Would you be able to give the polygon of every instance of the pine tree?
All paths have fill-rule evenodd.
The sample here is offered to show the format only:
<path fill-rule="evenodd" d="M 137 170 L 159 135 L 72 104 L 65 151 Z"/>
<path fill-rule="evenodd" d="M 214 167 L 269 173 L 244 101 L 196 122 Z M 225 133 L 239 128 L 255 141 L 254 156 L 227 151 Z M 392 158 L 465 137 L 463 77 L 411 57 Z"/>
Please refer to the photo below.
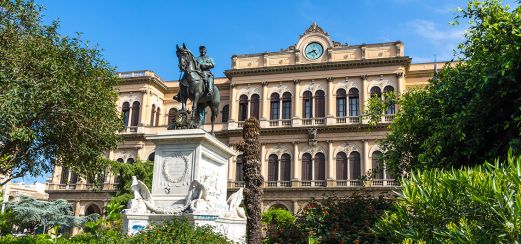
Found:
<path fill-rule="evenodd" d="M 260 130 L 259 122 L 254 118 L 246 119 L 243 129 L 243 141 L 237 145 L 237 149 L 243 153 L 243 157 L 245 161 L 244 172 L 245 189 L 244 190 L 244 205 L 246 206 L 247 218 L 247 243 L 254 244 L 262 243 L 261 207 L 263 191 L 262 186 L 264 180 L 261 173 L 260 154 L 260 144 L 259 140 Z"/>

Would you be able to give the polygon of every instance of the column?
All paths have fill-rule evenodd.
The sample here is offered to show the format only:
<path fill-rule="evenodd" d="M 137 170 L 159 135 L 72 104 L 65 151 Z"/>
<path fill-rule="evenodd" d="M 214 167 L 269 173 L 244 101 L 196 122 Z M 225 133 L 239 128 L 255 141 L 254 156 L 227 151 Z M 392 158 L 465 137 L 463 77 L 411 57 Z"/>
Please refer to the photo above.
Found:
<path fill-rule="evenodd" d="M 267 181 L 268 177 L 268 166 L 266 162 L 265 161 L 265 157 L 266 151 L 265 144 L 263 143 L 261 143 L 261 155 L 260 159 L 261 167 L 261 173 L 263 176 L 265 182 Z"/>
<path fill-rule="evenodd" d="M 262 127 L 266 127 L 268 126 L 267 121 L 269 118 L 268 112 L 269 108 L 269 101 L 268 88 L 267 90 L 268 82 L 266 81 L 264 81 L 260 84 L 262 84 L 262 91 L 260 105 L 261 106 L 260 111 L 260 125 L 262 129 Z"/>
<path fill-rule="evenodd" d="M 293 201 L 293 214 L 296 214 L 298 212 L 299 208 L 298 202 L 297 201 Z"/>
<path fill-rule="evenodd" d="M 236 164 L 234 162 L 234 157 L 230 157 L 228 161 L 228 182 L 235 181 L 236 176 L 235 176 L 234 172 L 235 173 Z M 231 149 L 235 151 L 235 146 L 231 146 Z"/>
<path fill-rule="evenodd" d="M 302 102 L 300 99 L 300 80 L 294 80 L 294 89 L 293 106 L 293 118 L 292 123 L 294 126 L 298 126 L 301 125 L 300 116 L 302 112 L 301 110 L 301 106 Z"/>
<path fill-rule="evenodd" d="M 369 161 L 369 149 L 368 140 L 363 140 L 364 146 L 363 145 L 364 150 L 363 155 L 363 165 L 364 165 L 363 169 L 364 175 L 368 172 L 367 171 L 371 169 L 371 163 Z"/>
<path fill-rule="evenodd" d="M 293 156 L 292 175 L 292 187 L 299 187 L 300 185 L 300 177 L 299 172 L 300 174 L 299 155 L 299 150 L 298 146 L 299 142 L 298 141 L 294 141 L 293 144 Z"/>
<path fill-rule="evenodd" d="M 150 95 L 149 94 L 148 89 L 142 91 L 142 95 L 141 104 L 140 118 L 138 124 L 138 126 L 149 126 L 148 122 L 150 121 L 150 112 L 151 106 L 149 100 Z"/>
<path fill-rule="evenodd" d="M 230 90 L 229 107 L 229 116 L 228 129 L 235 129 L 237 128 L 238 114 L 238 102 L 236 99 L 236 84 L 231 82 L 230 86 L 231 92 Z"/>
<path fill-rule="evenodd" d="M 405 78 L 404 72 L 400 72 L 402 71 L 395 73 L 395 74 L 397 78 L 397 89 L 396 94 L 400 96 L 404 93 L 405 89 L 405 81 L 404 76 Z"/>
<path fill-rule="evenodd" d="M 327 112 L 326 110 L 326 115 L 327 119 L 326 120 L 326 124 L 334 124 L 336 123 L 335 118 L 335 100 L 333 94 L 333 80 L 335 80 L 331 77 L 327 77 L 329 78 L 326 78 L 327 82 L 327 87 L 326 106 Z"/>
<path fill-rule="evenodd" d="M 367 80 L 368 76 L 365 74 L 363 75 L 361 75 L 362 85 L 362 91 L 360 92 L 361 100 L 362 98 L 361 111 L 361 115 L 363 115 L 366 109 L 366 108 L 368 101 L 369 96 L 370 96 L 368 92 L 368 84 Z M 367 121 L 366 119 L 362 119 L 362 123 L 367 123 Z"/>
<path fill-rule="evenodd" d="M 336 161 L 334 160 L 333 149 L 333 141 L 329 140 L 327 141 L 326 141 L 328 145 L 328 151 L 326 169 L 328 173 L 327 180 L 327 186 L 336 186 L 335 182 L 336 176 Z"/>
<path fill-rule="evenodd" d="M 81 204 L 80 201 L 76 201 L 74 205 L 75 206 L 74 209 L 74 216 L 79 217 L 81 213 L 80 212 L 81 208 Z M 80 228 L 78 227 L 73 227 L 72 229 L 72 233 L 70 234 L 74 235 L 78 234 L 80 230 Z"/>

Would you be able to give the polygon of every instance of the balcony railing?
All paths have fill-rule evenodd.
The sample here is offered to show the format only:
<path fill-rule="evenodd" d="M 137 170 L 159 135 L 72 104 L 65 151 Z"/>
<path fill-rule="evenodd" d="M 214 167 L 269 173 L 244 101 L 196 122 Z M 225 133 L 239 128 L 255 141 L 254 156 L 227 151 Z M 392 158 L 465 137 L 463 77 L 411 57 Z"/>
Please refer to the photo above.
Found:
<path fill-rule="evenodd" d="M 353 124 L 359 124 L 360 122 L 360 117 L 358 116 L 351 116 L 347 117 L 337 117 L 336 119 L 336 123 L 339 124 L 348 124 L 346 123 Z"/>
<path fill-rule="evenodd" d="M 291 126 L 292 124 L 292 120 L 290 119 L 283 119 L 282 121 L 281 119 L 282 125 L 283 126 Z"/>
<path fill-rule="evenodd" d="M 245 121 L 238 121 L 237 125 L 239 129 L 240 128 L 243 128 Z"/>
<path fill-rule="evenodd" d="M 302 119 L 302 125 L 324 125 L 326 120 L 325 118 L 304 118 L 306 119 Z"/>
<path fill-rule="evenodd" d="M 279 126 L 279 122 L 281 121 L 277 120 L 270 120 L 269 122 L 269 126 L 274 127 Z"/>
<path fill-rule="evenodd" d="M 394 187 L 399 186 L 399 182 L 398 182 L 393 179 L 378 179 L 369 181 L 355 180 L 348 180 L 306 180 L 293 182 L 289 181 L 268 181 L 264 182 L 264 188 L 288 188 L 303 187 L 307 188 L 322 187 L 361 187 L 365 186 L 370 187 Z M 229 188 L 237 188 L 244 187 L 244 181 L 229 181 Z"/>
<path fill-rule="evenodd" d="M 287 187 L 291 187 L 291 181 L 267 181 L 265 185 L 265 187 L 270 188 Z"/>
<path fill-rule="evenodd" d="M 130 133 L 137 132 L 138 128 L 138 126 L 126 126 L 128 127 L 124 127 L 121 132 L 124 133 Z"/>
<path fill-rule="evenodd" d="M 386 114 L 384 117 L 384 122 L 392 122 L 394 119 L 395 115 L 393 114 Z"/>
<path fill-rule="evenodd" d="M 292 120 L 290 119 L 283 119 L 281 120 L 269 120 L 268 123 L 269 121 L 269 126 L 272 127 L 278 127 L 282 125 L 283 126 L 291 126 L 292 124 Z"/>

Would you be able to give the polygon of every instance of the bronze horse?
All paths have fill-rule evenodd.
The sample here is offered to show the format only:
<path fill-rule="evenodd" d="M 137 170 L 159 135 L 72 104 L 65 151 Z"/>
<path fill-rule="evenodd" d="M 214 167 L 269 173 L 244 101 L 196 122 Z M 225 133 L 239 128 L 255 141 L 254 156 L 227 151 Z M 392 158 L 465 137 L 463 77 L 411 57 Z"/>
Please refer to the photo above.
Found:
<path fill-rule="evenodd" d="M 176 44 L 177 51 L 176 52 L 179 62 L 179 67 L 183 74 L 180 80 L 180 95 L 182 106 L 182 110 L 186 110 L 186 103 L 189 98 L 192 102 L 192 111 L 191 118 L 192 116 L 193 127 L 198 128 L 201 126 L 201 121 L 204 115 L 204 111 L 208 105 L 211 110 L 211 133 L 214 134 L 214 126 L 217 115 L 220 102 L 220 92 L 216 86 L 213 87 L 213 94 L 209 96 L 204 86 L 203 76 L 200 69 L 199 64 L 189 49 L 188 50 L 184 43 L 181 48 Z"/>

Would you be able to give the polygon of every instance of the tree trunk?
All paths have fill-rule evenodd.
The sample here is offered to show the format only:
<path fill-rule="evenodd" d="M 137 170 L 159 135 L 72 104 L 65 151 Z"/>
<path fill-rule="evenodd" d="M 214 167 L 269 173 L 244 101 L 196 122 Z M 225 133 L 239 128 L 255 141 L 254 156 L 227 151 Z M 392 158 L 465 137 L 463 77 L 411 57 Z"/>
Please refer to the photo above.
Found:
<path fill-rule="evenodd" d="M 244 196 L 244 205 L 246 206 L 247 220 L 247 231 L 246 235 L 247 243 L 252 244 L 258 244 L 262 243 L 261 207 L 263 191 L 262 187 L 263 183 L 263 178 L 261 173 L 260 154 L 260 145 L 259 141 L 260 129 L 259 123 L 255 118 L 246 119 L 243 129 L 243 141 L 236 148 L 243 153 L 243 157 L 245 161 L 244 170 L 244 179 L 245 183 Z"/>

